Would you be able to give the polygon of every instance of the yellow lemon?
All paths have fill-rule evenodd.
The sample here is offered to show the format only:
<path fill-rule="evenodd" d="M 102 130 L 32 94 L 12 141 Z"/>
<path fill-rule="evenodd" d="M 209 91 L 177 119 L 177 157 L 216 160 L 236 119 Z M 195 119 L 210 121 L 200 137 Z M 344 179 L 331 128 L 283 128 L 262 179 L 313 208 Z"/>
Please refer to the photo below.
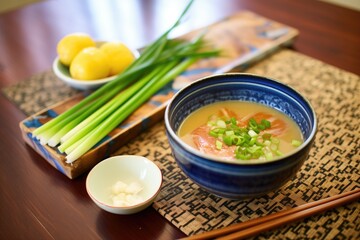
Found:
<path fill-rule="evenodd" d="M 81 80 L 95 80 L 103 78 L 108 77 L 110 72 L 110 66 L 108 62 L 106 54 L 98 48 L 94 47 L 88 47 L 90 48 L 85 48 L 79 52 L 73 60 L 70 66 L 70 73 L 73 78 Z"/>
<path fill-rule="evenodd" d="M 135 57 L 132 51 L 124 44 L 120 42 L 107 42 L 100 46 L 100 48 L 107 56 L 107 58 L 111 67 L 110 75 L 115 75 L 120 73 L 123 71 L 134 61 Z"/>
<path fill-rule="evenodd" d="M 67 66 L 69 66 L 77 54 L 83 49 L 87 47 L 94 47 L 95 43 L 93 39 L 88 35 L 84 33 L 75 33 L 64 36 L 58 43 L 57 46 L 57 51 L 59 58 L 60 62 Z"/>

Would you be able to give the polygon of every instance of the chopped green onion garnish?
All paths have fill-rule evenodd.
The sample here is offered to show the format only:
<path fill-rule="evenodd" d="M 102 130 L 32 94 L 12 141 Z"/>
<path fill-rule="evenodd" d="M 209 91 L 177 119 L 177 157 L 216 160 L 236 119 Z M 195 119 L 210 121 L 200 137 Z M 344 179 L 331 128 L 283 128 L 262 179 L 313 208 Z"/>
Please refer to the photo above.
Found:
<path fill-rule="evenodd" d="M 265 156 L 266 160 L 272 160 L 273 158 L 273 154 L 270 150 L 269 152 L 265 152 Z"/>
<path fill-rule="evenodd" d="M 216 140 L 216 148 L 219 150 L 223 149 L 222 148 L 222 142 L 218 140 Z"/>
<path fill-rule="evenodd" d="M 274 151 L 278 150 L 278 146 L 275 144 L 271 144 L 270 147 L 271 150 Z"/>
<path fill-rule="evenodd" d="M 225 131 L 225 135 L 227 136 L 231 136 L 234 135 L 234 131 L 230 130 L 232 131 Z"/>
<path fill-rule="evenodd" d="M 282 156 L 283 154 L 281 151 L 277 150 L 275 152 L 277 156 Z"/>
<path fill-rule="evenodd" d="M 233 145 L 233 140 L 232 136 L 223 136 L 223 140 L 225 144 L 229 146 Z"/>
<path fill-rule="evenodd" d="M 249 142 L 249 145 L 252 146 L 256 143 L 257 139 L 256 137 L 252 137 Z"/>
<path fill-rule="evenodd" d="M 291 144 L 293 145 L 291 146 L 298 147 L 303 143 L 301 141 L 297 140 L 292 140 Z"/>
<path fill-rule="evenodd" d="M 226 124 L 225 121 L 221 120 L 218 120 L 216 123 L 217 126 L 221 128 L 226 128 Z"/>
<path fill-rule="evenodd" d="M 258 135 L 255 131 L 251 129 L 251 130 L 248 131 L 248 133 L 250 137 L 254 137 Z"/>
<path fill-rule="evenodd" d="M 209 132 L 210 137 L 211 136 L 217 138 L 219 135 L 216 131 L 212 130 Z"/>
<path fill-rule="evenodd" d="M 249 120 L 247 127 L 238 127 L 238 121 L 233 117 L 228 119 L 220 118 L 216 119 L 216 116 L 211 116 L 207 126 L 213 125 L 210 123 L 216 123 L 214 128 L 209 131 L 209 135 L 216 138 L 216 148 L 220 150 L 223 148 L 223 143 L 229 146 L 236 146 L 234 154 L 236 159 L 246 160 L 253 159 L 265 159 L 270 160 L 277 156 L 282 156 L 283 154 L 279 149 L 280 139 L 279 139 L 264 131 L 265 130 L 271 127 L 271 123 L 267 119 L 262 119 L 259 124 L 254 118 Z M 298 146 L 302 142 L 294 140 L 292 144 Z"/>
<path fill-rule="evenodd" d="M 262 126 L 263 124 L 266 130 L 267 129 L 271 127 L 271 125 L 270 121 L 266 120 L 267 119 L 262 119 L 261 122 Z"/>
<path fill-rule="evenodd" d="M 231 120 L 231 124 L 235 126 L 237 125 L 237 121 L 236 118 L 232 117 Z"/>
<path fill-rule="evenodd" d="M 268 133 L 264 133 L 263 135 L 262 133 L 262 139 L 266 140 L 270 140 L 272 136 L 272 135 Z"/>
<path fill-rule="evenodd" d="M 273 144 L 279 144 L 280 142 L 281 141 L 277 138 L 273 137 L 272 136 L 271 141 Z"/>

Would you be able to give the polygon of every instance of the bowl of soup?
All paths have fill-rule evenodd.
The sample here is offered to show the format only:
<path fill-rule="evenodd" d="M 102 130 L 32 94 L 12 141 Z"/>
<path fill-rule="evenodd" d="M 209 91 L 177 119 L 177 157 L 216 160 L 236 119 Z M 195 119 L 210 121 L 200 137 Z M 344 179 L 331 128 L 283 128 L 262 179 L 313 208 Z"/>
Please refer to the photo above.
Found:
<path fill-rule="evenodd" d="M 167 137 L 174 157 L 177 164 L 187 177 L 204 189 L 218 196 L 233 199 L 241 199 L 261 196 L 278 189 L 290 180 L 294 178 L 308 156 L 309 152 L 314 141 L 317 128 L 317 119 L 314 110 L 309 101 L 296 90 L 276 80 L 256 75 L 236 73 L 230 73 L 211 76 L 197 80 L 177 92 L 169 103 L 165 111 L 165 125 Z"/>

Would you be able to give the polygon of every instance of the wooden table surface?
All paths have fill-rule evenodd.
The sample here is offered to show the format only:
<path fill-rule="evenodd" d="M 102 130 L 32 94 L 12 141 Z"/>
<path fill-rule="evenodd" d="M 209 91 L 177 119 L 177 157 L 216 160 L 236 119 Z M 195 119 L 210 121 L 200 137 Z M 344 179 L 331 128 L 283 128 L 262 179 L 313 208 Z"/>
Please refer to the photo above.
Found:
<path fill-rule="evenodd" d="M 26 117 L 17 107 L 2 95 L 0 95 L 0 107 L 2 111 L 0 119 L 0 191 L 0 239 L 172 239 L 183 237 L 183 233 L 166 220 L 151 207 L 140 213 L 127 216 L 113 215 L 99 209 L 89 198 L 85 189 L 86 175 L 71 181 L 55 169 L 24 143 L 17 123 Z M 96 39 L 107 40 L 121 40 L 135 48 L 143 46 L 157 37 L 174 22 L 188 1 L 144 0 L 121 1 L 71 0 L 51 0 L 33 4 L 0 15 L 0 88 L 16 84 L 37 73 L 50 69 L 52 62 L 56 55 L 56 45 L 60 38 L 66 34 L 74 32 L 87 32 Z M 300 34 L 294 45 L 294 50 L 356 74 L 360 74 L 360 20 L 360 12 L 328 4 L 320 1 L 308 0 L 297 1 L 281 0 L 264 1 L 260 0 L 197 0 L 191 10 L 188 21 L 175 33 L 179 35 L 209 24 L 242 10 L 250 10 L 267 17 L 297 28 Z"/>

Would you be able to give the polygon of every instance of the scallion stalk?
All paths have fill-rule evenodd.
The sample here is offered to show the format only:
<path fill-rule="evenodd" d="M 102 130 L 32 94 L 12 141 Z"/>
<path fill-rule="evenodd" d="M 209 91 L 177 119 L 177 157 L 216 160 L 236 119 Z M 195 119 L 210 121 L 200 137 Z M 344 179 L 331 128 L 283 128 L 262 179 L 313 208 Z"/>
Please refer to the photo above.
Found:
<path fill-rule="evenodd" d="M 161 76 L 161 71 L 168 71 L 174 66 L 173 62 L 166 67 L 156 69 L 139 81 L 134 84 L 124 91 L 117 95 L 117 96 L 102 107 L 96 112 L 79 124 L 65 135 L 62 139 L 62 144 L 58 148 L 60 152 L 64 152 L 67 148 L 83 137 L 89 132 L 102 122 L 105 118 L 109 116 L 118 108 L 129 99 L 136 93 L 142 89 L 151 79 L 157 76 Z"/>
<path fill-rule="evenodd" d="M 127 101 L 116 110 L 112 115 L 108 117 L 91 132 L 89 134 L 76 148 L 67 155 L 66 160 L 67 163 L 71 163 L 76 160 L 89 150 L 98 142 L 103 138 L 124 120 L 135 110 L 140 106 L 152 96 L 160 89 L 172 80 L 197 60 L 197 58 L 191 58 L 182 62 L 175 67 L 164 75 L 159 75 L 155 77 L 150 81 Z"/>
<path fill-rule="evenodd" d="M 193 0 L 191 0 L 176 22 L 163 34 L 155 41 L 143 49 L 140 56 L 121 74 L 116 77 L 116 79 L 104 85 L 86 97 L 77 104 L 55 118 L 33 131 L 33 135 L 40 140 L 41 144 L 47 144 L 54 147 L 61 143 L 58 147 L 58 151 L 67 153 L 66 162 L 71 163 L 80 157 L 94 146 L 131 114 L 135 110 L 157 92 L 197 60 L 203 58 L 218 56 L 219 50 L 212 50 L 207 47 L 202 34 L 192 42 L 181 40 L 171 40 L 167 37 L 171 31 L 181 23 L 186 13 L 192 4 Z"/>
<path fill-rule="evenodd" d="M 153 43 L 146 47 L 138 59 L 137 59 L 121 74 L 117 78 L 110 82 L 104 85 L 74 106 L 57 117 L 48 122 L 40 127 L 34 130 L 32 134 L 39 138 L 40 134 L 44 133 L 61 122 L 60 126 L 63 125 L 61 121 L 65 120 L 72 115 L 76 113 L 85 107 L 91 102 L 95 100 L 115 88 L 118 92 L 125 88 L 143 74 L 143 71 L 155 65 L 158 57 L 165 46 L 168 40 L 168 36 L 171 31 L 180 24 L 193 2 L 193 0 L 191 0 L 175 23 L 160 37 Z M 52 130 L 51 133 L 52 135 L 57 130 Z M 45 134 L 46 137 L 50 134 Z"/>

